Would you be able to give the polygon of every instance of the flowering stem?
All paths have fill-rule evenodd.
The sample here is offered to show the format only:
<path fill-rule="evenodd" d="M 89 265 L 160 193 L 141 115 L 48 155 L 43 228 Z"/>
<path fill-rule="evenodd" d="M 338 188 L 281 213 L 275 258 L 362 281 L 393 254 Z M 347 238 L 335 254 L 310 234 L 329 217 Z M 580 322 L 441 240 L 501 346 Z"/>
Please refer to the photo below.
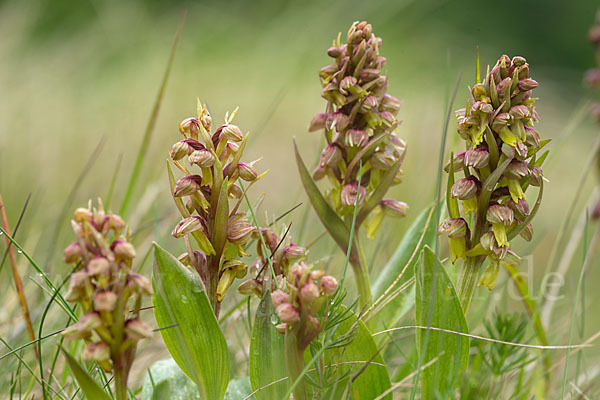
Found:
<path fill-rule="evenodd" d="M 127 400 L 127 390 L 126 373 L 125 369 L 121 366 L 115 366 L 114 372 L 115 386 L 116 400 Z"/>
<path fill-rule="evenodd" d="M 461 274 L 459 278 L 460 285 L 459 288 L 459 298 L 465 315 L 466 315 L 474 293 L 474 290 L 478 282 L 480 269 L 485 257 L 480 256 L 476 257 L 468 257 Z"/>

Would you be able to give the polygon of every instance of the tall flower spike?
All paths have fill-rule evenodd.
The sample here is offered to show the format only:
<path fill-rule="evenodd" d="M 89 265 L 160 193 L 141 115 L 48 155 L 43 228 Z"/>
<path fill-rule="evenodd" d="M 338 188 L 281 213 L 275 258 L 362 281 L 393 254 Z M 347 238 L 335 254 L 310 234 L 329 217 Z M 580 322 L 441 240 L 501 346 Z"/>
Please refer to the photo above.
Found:
<path fill-rule="evenodd" d="M 488 68 L 484 81 L 475 83 L 469 93 L 467 107 L 457 111 L 458 134 L 465 142 L 467 150 L 457 154 L 446 163 L 445 171 L 450 174 L 447 201 L 449 218 L 440 225 L 439 233 L 448 233 L 453 262 L 460 258 L 466 262 L 459 283 L 459 294 L 465 312 L 469 305 L 475 285 L 493 287 L 501 263 L 517 264 L 519 259 L 509 248 L 511 240 L 518 232 L 530 238 L 532 233 L 530 221 L 537 210 L 542 193 L 541 188 L 535 208 L 530 212 L 525 193 L 529 186 L 542 186 L 542 164 L 548 154 L 539 152 L 550 140 L 541 140 L 533 124 L 539 120 L 532 94 L 538 83 L 529 76 L 529 66 L 524 58 L 503 55 L 492 69 Z M 490 266 L 478 283 L 477 279 L 481 266 L 486 259 L 490 259 Z M 456 172 L 464 174 L 464 178 L 453 178 Z M 462 212 L 458 203 L 462 203 Z"/>
<path fill-rule="evenodd" d="M 327 102 L 325 112 L 316 115 L 310 123 L 309 131 L 323 131 L 328 145 L 321 152 L 319 164 L 312 177 L 316 180 L 328 177 L 331 183 L 325 197 L 334 211 L 341 217 L 352 217 L 357 199 L 359 208 L 356 223 L 357 230 L 366 222 L 368 237 L 374 238 L 385 215 L 403 217 L 407 207 L 403 202 L 399 212 L 398 204 L 394 204 L 390 211 L 390 200 L 382 202 L 386 192 L 391 186 L 400 182 L 402 164 L 407 146 L 396 132 L 400 122 L 397 118 L 401 105 L 398 99 L 387 93 L 388 78 L 383 69 L 387 59 L 380 54 L 382 39 L 373 34 L 372 26 L 366 22 L 356 22 L 350 28 L 346 36 L 346 43 L 341 43 L 340 36 L 326 52 L 334 61 L 320 70 L 319 75 L 323 89 L 321 95 Z M 368 274 L 363 260 L 352 259 L 351 263 L 360 280 L 357 284 L 363 304 L 370 301 Z M 362 168 L 362 174 L 359 185 L 359 172 Z"/>
<path fill-rule="evenodd" d="M 246 163 L 241 161 L 247 138 L 237 125 L 231 124 L 236 112 L 226 115 L 224 123 L 211 132 L 213 120 L 206 106 L 198 101 L 198 115 L 180 122 L 180 131 L 185 137 L 173 145 L 170 153 L 172 163 L 186 175 L 176 181 L 169 166 L 172 195 L 182 218 L 173 230 L 172 235 L 177 238 L 184 238 L 188 251 L 179 258 L 187 264 L 194 267 L 203 281 L 214 312 L 218 316 L 221 303 L 227 291 L 236 279 L 246 276 L 247 266 L 239 259 L 246 254 L 244 250 L 252 236 L 255 229 L 247 220 L 246 215 L 238 211 L 243 199 L 242 189 L 236 183 L 238 178 L 252 185 L 265 174 L 259 175 L 253 166 L 254 162 Z M 189 236 L 193 238 L 198 250 L 192 248 Z M 192 173 L 184 165 L 186 158 Z M 77 249 L 73 247 L 72 252 L 76 253 Z"/>
<path fill-rule="evenodd" d="M 120 216 L 104 212 L 102 204 L 99 200 L 98 208 L 80 208 L 75 211 L 72 224 L 77 240 L 65 249 L 65 261 L 75 265 L 78 269 L 71 277 L 68 292 L 65 297 L 68 301 L 79 304 L 85 314 L 77 322 L 63 331 L 62 335 L 68 338 L 85 340 L 87 344 L 82 354 L 82 359 L 96 361 L 104 370 L 115 375 L 117 398 L 125 399 L 127 391 L 127 380 L 138 342 L 152 335 L 152 328 L 140 319 L 140 309 L 143 298 L 152 296 L 152 286 L 147 278 L 132 271 L 132 261 L 135 256 L 135 249 L 129 241 L 129 234 L 121 235 L 125 225 Z"/>

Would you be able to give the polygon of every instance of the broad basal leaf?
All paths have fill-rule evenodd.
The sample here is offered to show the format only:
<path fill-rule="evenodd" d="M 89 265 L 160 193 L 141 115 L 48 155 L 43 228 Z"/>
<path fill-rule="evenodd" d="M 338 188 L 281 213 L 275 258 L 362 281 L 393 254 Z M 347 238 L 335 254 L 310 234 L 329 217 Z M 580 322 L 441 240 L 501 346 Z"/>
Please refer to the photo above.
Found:
<path fill-rule="evenodd" d="M 202 399 L 211 400 L 220 400 L 224 398 L 229 378 L 229 362 L 227 345 L 211 307 L 200 278 L 184 266 L 172 255 L 154 243 L 155 253 L 155 264 L 153 278 L 154 294 L 153 298 L 154 312 L 162 336 L 167 348 L 179 366 L 197 385 Z"/>
<path fill-rule="evenodd" d="M 422 393 L 422 399 L 450 399 L 455 398 L 455 389 L 468 364 L 469 344 L 469 337 L 427 329 L 417 329 L 416 335 L 417 345 L 422 366 L 430 364 L 421 371 Z M 421 252 L 419 262 L 415 270 L 416 282 L 416 322 L 418 326 L 439 328 L 457 332 L 468 333 L 468 329 L 462 308 L 456 294 L 454 287 L 443 266 L 437 259 L 430 247 L 426 246 Z"/>

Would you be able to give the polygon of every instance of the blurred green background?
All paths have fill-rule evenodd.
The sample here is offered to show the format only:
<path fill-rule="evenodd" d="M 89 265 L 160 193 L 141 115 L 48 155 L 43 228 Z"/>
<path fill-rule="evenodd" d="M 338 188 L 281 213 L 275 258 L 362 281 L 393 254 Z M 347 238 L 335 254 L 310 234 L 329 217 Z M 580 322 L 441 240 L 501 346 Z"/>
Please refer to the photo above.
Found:
<path fill-rule="evenodd" d="M 312 115 L 325 109 L 316 72 L 330 61 L 325 52 L 334 38 L 357 20 L 367 20 L 383 40 L 382 54 L 388 58 L 389 92 L 404 101 L 399 132 L 408 144 L 404 184 L 393 188 L 393 195 L 411 205 L 407 219 L 385 222 L 373 274 L 395 248 L 409 224 L 433 199 L 437 174 L 439 146 L 448 100 L 459 74 L 463 74 L 454 108 L 465 106 L 467 89 L 475 80 L 475 53 L 478 46 L 483 69 L 502 54 L 526 56 L 534 79 L 540 82 L 538 110 L 542 120 L 537 127 L 543 138 L 554 138 L 545 172 L 549 180 L 540 213 L 536 219 L 534 246 L 518 240 L 515 247 L 521 255 L 532 254 L 525 269 L 541 276 L 599 129 L 587 116 L 588 101 L 596 95 L 582 85 L 583 72 L 596 64 L 594 50 L 587 40 L 587 32 L 594 20 L 597 1 L 363 1 L 192 1 L 0 0 L 0 189 L 13 227 L 29 192 L 32 198 L 16 238 L 52 277 L 64 276 L 69 267 L 62 263 L 62 250 L 72 237 L 68 222 L 71 210 L 98 196 L 106 197 L 115 168 L 121 159 L 111 208 L 117 211 L 123 195 L 166 64 L 181 12 L 187 8 L 187 18 L 157 122 L 128 216 L 141 255 L 148 251 L 151 240 L 167 243 L 175 254 L 183 245 L 168 238 L 177 218 L 168 190 L 164 162 L 172 144 L 179 139 L 177 122 L 194 114 L 196 97 L 209 104 L 215 121 L 221 121 L 226 111 L 241 107 L 235 122 L 250 135 L 245 160 L 262 157 L 257 169 L 271 171 L 252 191 L 253 197 L 266 193 L 260 214 L 278 215 L 305 199 L 292 155 L 292 140 L 294 136 L 308 165 L 318 158 L 321 135 L 306 133 Z M 17 345 L 26 341 L 9 267 L 0 272 L 3 305 L 0 309 L 0 334 Z M 18 258 L 34 319 L 48 299 L 31 280 L 37 279 L 22 254 Z M 306 204 L 287 219 L 295 222 L 291 235 L 298 238 L 300 221 L 308 214 L 309 227 L 301 239 L 307 244 L 323 231 Z M 565 298 L 558 303 L 556 323 L 569 315 L 581 263 L 574 263 L 566 278 Z M 578 199 L 575 220 L 594 193 L 595 179 L 590 177 Z M 331 253 L 335 246 L 327 238 L 312 249 L 311 262 Z M 565 342 L 569 324 L 561 324 L 552 334 L 552 343 Z M 599 320 L 590 313 L 582 337 L 596 332 Z M 590 286 L 600 282 L 600 272 L 592 267 L 586 280 Z M 585 298 L 586 308 L 600 300 L 600 292 L 589 291 Z M 452 117 L 448 145 L 458 144 Z M 519 303 L 508 302 L 512 310 L 523 311 Z M 146 260 L 143 269 L 149 275 L 152 263 Z M 161 357 L 167 355 L 156 340 Z M 537 280 L 531 290 L 539 293 Z M 372 254 L 377 243 L 367 247 Z"/>

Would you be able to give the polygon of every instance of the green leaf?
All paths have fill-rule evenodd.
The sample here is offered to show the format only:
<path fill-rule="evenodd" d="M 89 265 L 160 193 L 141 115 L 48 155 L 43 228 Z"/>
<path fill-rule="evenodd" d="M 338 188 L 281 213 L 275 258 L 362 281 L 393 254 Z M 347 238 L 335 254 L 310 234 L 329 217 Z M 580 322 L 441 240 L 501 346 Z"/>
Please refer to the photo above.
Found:
<path fill-rule="evenodd" d="M 80 388 L 87 398 L 91 399 L 106 400 L 110 400 L 109 396 L 101 387 L 73 357 L 66 351 L 62 349 L 63 354 L 65 357 L 68 365 Z"/>
<path fill-rule="evenodd" d="M 427 326 L 464 333 L 468 333 L 468 329 L 464 314 L 453 285 L 444 268 L 433 252 L 427 245 L 423 250 L 415 271 L 416 279 L 416 321 L 418 326 Z M 429 362 L 433 363 L 422 370 L 422 399 L 454 398 L 454 390 L 467 367 L 469 351 L 469 337 L 434 330 L 422 329 L 417 329 L 416 339 L 420 357 L 420 365 L 425 367 Z"/>
<path fill-rule="evenodd" d="M 155 243 L 155 264 L 153 277 L 154 297 L 153 295 L 154 312 L 165 345 L 181 369 L 196 383 L 203 399 L 211 400 L 224 398 L 229 378 L 229 361 L 227 345 L 211 307 L 200 278 L 184 266 L 172 255 Z"/>
<path fill-rule="evenodd" d="M 414 277 L 414 267 L 417 263 L 420 252 L 425 245 L 432 246 L 437 236 L 437 224 L 435 220 L 435 210 L 433 206 L 422 212 L 407 231 L 397 249 L 380 273 L 372 288 L 375 301 L 383 294 L 404 270 L 404 274 L 397 284 L 390 291 L 388 295 L 400 287 L 410 279 Z M 373 331 L 380 331 L 395 326 L 397 322 L 413 308 L 415 304 L 414 287 L 401 293 L 381 309 L 377 311 L 373 318 Z M 379 335 L 378 340 L 385 340 L 385 335 Z"/>
<path fill-rule="evenodd" d="M 250 380 L 253 390 L 264 388 L 255 394 L 258 400 L 282 399 L 288 390 L 290 382 L 287 380 L 265 387 L 275 381 L 287 377 L 287 372 L 285 366 L 284 335 L 277 332 L 271 321 L 271 317 L 273 313 L 273 307 L 271 299 L 270 292 L 266 292 L 263 297 L 257 309 L 250 342 L 249 369 Z"/>
<path fill-rule="evenodd" d="M 325 351 L 325 367 L 337 368 L 336 373 L 338 377 L 347 376 L 339 381 L 327 396 L 332 399 L 342 398 L 341 394 L 347 389 L 349 378 L 355 376 L 360 370 L 365 368 L 352 383 L 349 389 L 350 397 L 354 400 L 368 400 L 376 398 L 391 387 L 391 383 L 386 365 L 372 336 L 365 324 L 361 320 L 352 334 L 350 343 L 342 349 L 338 348 Z M 350 331 L 356 323 L 358 317 L 349 310 L 350 316 L 338 325 L 333 337 L 338 338 Z M 305 354 L 305 359 L 310 360 L 312 356 L 309 347 Z M 389 394 L 385 399 L 391 399 L 393 394 Z M 317 376 L 313 373 L 313 379 L 317 380 Z M 332 366 L 337 363 L 342 365 Z"/>
<path fill-rule="evenodd" d="M 161 360 L 154 363 L 150 369 L 143 386 L 142 393 L 142 400 L 158 400 L 162 399 L 181 400 L 200 400 L 200 396 L 196 385 L 181 369 L 174 359 Z"/>
<path fill-rule="evenodd" d="M 349 241 L 350 233 L 346 225 L 329 205 L 326 201 L 313 180 L 302 159 L 294 141 L 294 147 L 296 159 L 301 180 L 311 203 L 317 214 L 324 226 L 341 249 L 346 252 Z M 351 260 L 358 260 L 359 256 L 356 250 L 357 246 L 353 245 L 351 252 Z"/>

